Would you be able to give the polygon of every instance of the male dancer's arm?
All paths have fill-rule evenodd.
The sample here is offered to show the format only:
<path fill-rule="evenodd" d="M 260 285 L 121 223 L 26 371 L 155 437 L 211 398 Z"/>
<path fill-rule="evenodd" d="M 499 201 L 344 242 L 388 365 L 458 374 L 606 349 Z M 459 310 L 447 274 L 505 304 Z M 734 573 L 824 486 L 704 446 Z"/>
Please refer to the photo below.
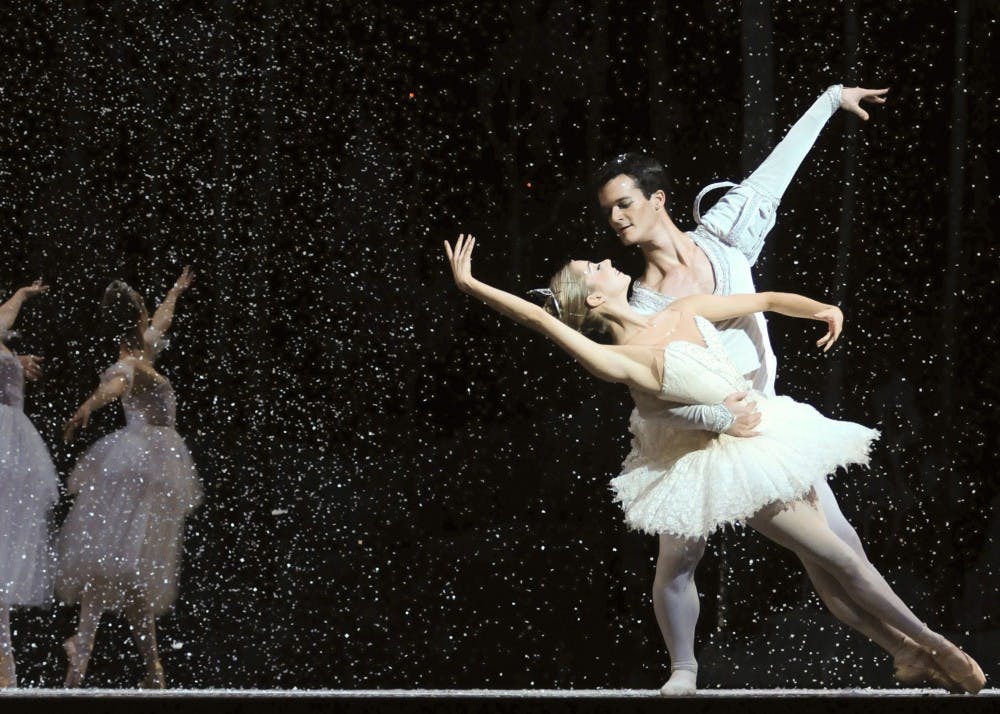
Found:
<path fill-rule="evenodd" d="M 794 125 L 764 161 L 745 181 L 731 190 L 702 217 L 698 216 L 697 201 L 695 207 L 695 219 L 718 239 L 740 250 L 751 265 L 757 260 L 767 234 L 775 224 L 777 207 L 791 180 L 828 120 L 841 106 L 867 120 L 868 115 L 858 105 L 861 100 L 879 103 L 884 103 L 882 96 L 887 90 L 844 89 L 841 85 L 833 85 L 826 90 Z"/>

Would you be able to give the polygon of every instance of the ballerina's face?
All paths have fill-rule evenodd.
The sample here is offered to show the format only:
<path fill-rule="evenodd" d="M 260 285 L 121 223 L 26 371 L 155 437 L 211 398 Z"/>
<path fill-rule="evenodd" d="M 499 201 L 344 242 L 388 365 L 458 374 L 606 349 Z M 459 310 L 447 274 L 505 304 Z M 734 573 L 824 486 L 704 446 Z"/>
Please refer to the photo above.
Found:
<path fill-rule="evenodd" d="M 571 262 L 574 271 L 583 278 L 591 295 L 602 295 L 609 298 L 621 295 L 626 296 L 631 280 L 630 276 L 615 269 L 610 260 L 607 259 L 599 263 L 581 260 L 576 260 Z"/>
<path fill-rule="evenodd" d="M 623 245 L 633 245 L 644 242 L 652 233 L 658 219 L 657 211 L 663 206 L 665 197 L 662 191 L 656 191 L 648 199 L 633 178 L 624 174 L 620 174 L 604 184 L 598 192 L 598 199 L 600 206 L 606 217 L 609 225 L 616 233 Z"/>

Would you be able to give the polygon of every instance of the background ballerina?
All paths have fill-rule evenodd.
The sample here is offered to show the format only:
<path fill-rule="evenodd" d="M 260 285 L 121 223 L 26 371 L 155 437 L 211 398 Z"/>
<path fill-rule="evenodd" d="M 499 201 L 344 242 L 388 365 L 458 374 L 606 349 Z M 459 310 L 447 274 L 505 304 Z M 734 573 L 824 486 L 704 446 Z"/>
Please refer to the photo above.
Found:
<path fill-rule="evenodd" d="M 123 610 L 131 626 L 135 642 L 145 661 L 146 676 L 139 686 L 163 688 L 165 680 L 157 645 L 155 617 L 167 611 L 175 601 L 185 518 L 201 501 L 202 491 L 190 454 L 175 428 L 175 394 L 169 380 L 154 369 L 154 360 L 166 345 L 164 335 L 172 323 L 177 298 L 191 285 L 192 272 L 186 267 L 150 320 L 141 296 L 122 281 L 111 282 L 102 301 L 105 323 L 119 350 L 119 360 L 104 372 L 99 386 L 66 424 L 64 438 L 71 441 L 78 426 L 86 428 L 91 412 L 120 399 L 126 415 L 126 426 L 94 443 L 77 462 L 67 486 L 77 497 L 58 537 L 59 565 L 55 591 L 65 602 L 80 602 L 78 631 L 64 643 L 68 661 L 66 687 L 79 686 L 83 680 L 102 613 L 107 609 Z"/>
<path fill-rule="evenodd" d="M 39 279 L 29 286 L 22 287 L 0 307 L 0 687 L 16 687 L 16 672 L 10 625 L 10 607 L 41 605 L 52 601 L 53 561 L 50 545 L 49 514 L 58 497 L 58 478 L 45 444 L 23 411 L 25 378 L 34 381 L 41 376 L 39 356 L 18 356 L 7 347 L 11 329 L 25 301 L 47 291 L 48 287 Z"/>

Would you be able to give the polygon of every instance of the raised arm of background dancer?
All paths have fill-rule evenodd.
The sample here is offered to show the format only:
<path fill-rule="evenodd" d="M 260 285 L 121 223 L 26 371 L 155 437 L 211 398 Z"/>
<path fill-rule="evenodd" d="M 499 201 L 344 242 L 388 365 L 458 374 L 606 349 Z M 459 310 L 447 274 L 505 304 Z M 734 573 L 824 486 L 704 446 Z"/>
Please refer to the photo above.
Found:
<path fill-rule="evenodd" d="M 675 300 L 671 308 L 700 315 L 712 322 L 720 322 L 737 317 L 765 311 L 775 312 L 796 318 L 816 320 L 827 323 L 828 333 L 817 342 L 817 346 L 824 347 L 824 351 L 828 351 L 840 336 L 843 324 L 843 315 L 839 308 L 833 305 L 825 304 L 798 294 L 774 292 L 739 294 L 726 296 L 704 295 L 696 295 Z"/>
<path fill-rule="evenodd" d="M 868 114 L 860 106 L 861 101 L 882 104 L 888 89 L 844 88 L 840 85 L 833 85 L 822 94 L 793 126 L 757 169 L 740 185 L 732 189 L 698 221 L 712 234 L 743 252 L 752 265 L 760 254 L 767 234 L 775 223 L 778 204 L 800 165 L 814 144 L 819 134 L 831 116 L 841 107 L 867 120 Z"/>
<path fill-rule="evenodd" d="M 17 290 L 14 295 L 0 306 L 0 330 L 10 330 L 14 324 L 21 308 L 24 302 L 29 299 L 48 290 L 48 286 L 43 284 L 42 279 L 40 278 L 28 286 L 23 287 Z"/>
<path fill-rule="evenodd" d="M 168 292 L 162 303 L 158 306 L 151 319 L 151 325 L 162 335 L 166 333 L 172 324 L 177 298 L 190 287 L 193 277 L 190 266 L 185 266 L 181 274 L 176 281 L 174 285 Z"/>
<path fill-rule="evenodd" d="M 627 356 L 622 348 L 597 343 L 565 324 L 536 304 L 486 284 L 473 277 L 471 271 L 471 256 L 476 240 L 471 236 L 459 235 L 454 248 L 445 240 L 444 247 L 451 266 L 454 280 L 460 290 L 480 300 L 496 311 L 521 324 L 548 337 L 568 353 L 594 376 L 605 381 L 621 383 L 641 392 L 656 392 L 659 388 L 659 378 L 653 371 Z"/>
<path fill-rule="evenodd" d="M 67 443 L 73 440 L 76 427 L 85 428 L 88 424 L 91 413 L 111 403 L 123 395 L 127 385 L 125 376 L 118 375 L 111 379 L 103 381 L 85 402 L 80 406 L 76 412 L 65 424 L 63 435 L 64 439 Z"/>

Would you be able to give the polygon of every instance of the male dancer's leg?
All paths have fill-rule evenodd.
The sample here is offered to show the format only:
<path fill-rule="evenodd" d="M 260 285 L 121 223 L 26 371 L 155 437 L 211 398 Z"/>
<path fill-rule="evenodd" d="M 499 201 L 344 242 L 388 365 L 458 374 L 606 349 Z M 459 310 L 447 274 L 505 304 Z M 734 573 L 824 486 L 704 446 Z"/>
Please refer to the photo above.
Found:
<path fill-rule="evenodd" d="M 661 533 L 652 595 L 655 615 L 671 659 L 671 677 L 661 690 L 662 694 L 688 694 L 694 692 L 696 687 L 697 662 L 694 653 L 695 630 L 700 610 L 699 598 L 694 580 L 694 573 L 704 553 L 705 539 L 686 539 Z"/>

